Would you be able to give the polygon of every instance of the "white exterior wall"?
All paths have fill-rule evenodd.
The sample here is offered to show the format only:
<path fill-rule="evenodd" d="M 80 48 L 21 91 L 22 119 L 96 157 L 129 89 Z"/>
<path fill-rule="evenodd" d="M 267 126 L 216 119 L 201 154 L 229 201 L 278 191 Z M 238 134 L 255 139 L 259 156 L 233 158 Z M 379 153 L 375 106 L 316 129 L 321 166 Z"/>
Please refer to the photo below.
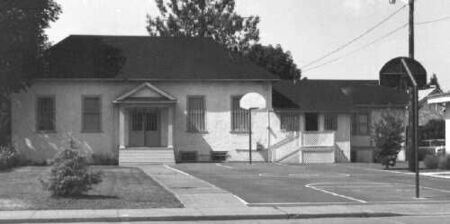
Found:
<path fill-rule="evenodd" d="M 48 81 L 34 83 L 28 91 L 13 95 L 12 105 L 12 134 L 14 145 L 30 159 L 41 160 L 50 158 L 59 150 L 70 147 L 74 145 L 78 148 L 97 153 L 114 153 L 118 148 L 119 141 L 118 136 L 118 108 L 113 105 L 112 101 L 126 92 L 141 84 L 143 82 L 98 82 L 92 81 L 88 82 L 76 81 L 71 82 L 55 81 Z M 238 82 L 224 81 L 222 82 L 151 82 L 151 84 L 175 97 L 177 101 L 175 109 L 174 148 L 179 151 L 197 151 L 201 160 L 209 160 L 209 151 L 229 151 L 248 148 L 248 135 L 231 133 L 231 97 L 237 95 L 243 95 L 249 92 L 257 92 L 265 97 L 269 106 L 271 105 L 271 82 Z M 102 100 L 102 133 L 81 133 L 82 95 L 100 95 Z M 206 102 L 206 118 L 207 134 L 202 134 L 186 132 L 186 100 L 188 95 L 204 95 Z M 56 133 L 40 133 L 36 131 L 36 102 L 37 96 L 55 95 L 56 119 Z M 257 143 L 267 146 L 268 133 L 267 129 L 268 123 L 267 110 L 253 112 L 252 120 L 254 151 Z M 232 160 L 239 160 L 239 158 L 228 158 Z"/>
<path fill-rule="evenodd" d="M 446 104 L 446 108 L 444 113 L 445 125 L 445 138 L 446 154 L 450 154 L 450 103 L 447 102 Z"/>

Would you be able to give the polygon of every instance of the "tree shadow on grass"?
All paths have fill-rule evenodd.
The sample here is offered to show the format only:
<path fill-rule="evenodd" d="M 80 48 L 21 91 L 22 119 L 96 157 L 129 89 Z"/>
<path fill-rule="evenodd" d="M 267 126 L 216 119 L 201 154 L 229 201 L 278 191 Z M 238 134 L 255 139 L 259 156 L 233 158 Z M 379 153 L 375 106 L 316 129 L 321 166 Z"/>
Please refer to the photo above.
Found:
<path fill-rule="evenodd" d="M 121 197 L 110 195 L 87 195 L 83 194 L 83 195 L 72 196 L 68 197 L 60 197 L 62 198 L 79 199 L 97 200 L 100 199 L 118 199 Z"/>

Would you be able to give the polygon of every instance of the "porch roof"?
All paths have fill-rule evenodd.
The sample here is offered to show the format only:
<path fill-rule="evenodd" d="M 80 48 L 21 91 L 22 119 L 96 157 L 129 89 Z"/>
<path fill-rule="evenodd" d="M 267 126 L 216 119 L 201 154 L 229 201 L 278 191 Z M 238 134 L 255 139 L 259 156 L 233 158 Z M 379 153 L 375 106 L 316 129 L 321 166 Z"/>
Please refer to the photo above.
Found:
<path fill-rule="evenodd" d="M 160 103 L 158 104 L 165 103 L 176 103 L 177 99 L 166 92 L 147 82 L 145 82 L 126 92 L 114 100 L 113 103 Z"/>

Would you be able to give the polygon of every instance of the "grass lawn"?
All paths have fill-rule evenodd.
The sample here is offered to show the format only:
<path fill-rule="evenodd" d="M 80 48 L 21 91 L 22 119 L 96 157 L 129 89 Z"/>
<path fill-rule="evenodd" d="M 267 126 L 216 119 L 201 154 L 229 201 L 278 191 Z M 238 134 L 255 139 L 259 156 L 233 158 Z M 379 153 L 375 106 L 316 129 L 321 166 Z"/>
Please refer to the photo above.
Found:
<path fill-rule="evenodd" d="M 0 172 L 0 210 L 30 210 L 53 209 L 88 209 L 151 208 L 174 208 L 183 206 L 171 193 L 167 191 L 152 179 L 137 168 L 100 166 L 92 168 L 103 170 L 103 181 L 97 185 L 84 196 L 76 198 L 52 198 L 49 193 L 42 188 L 39 178 L 45 178 L 49 171 L 50 167 L 23 167 L 17 168 L 11 171 Z"/>

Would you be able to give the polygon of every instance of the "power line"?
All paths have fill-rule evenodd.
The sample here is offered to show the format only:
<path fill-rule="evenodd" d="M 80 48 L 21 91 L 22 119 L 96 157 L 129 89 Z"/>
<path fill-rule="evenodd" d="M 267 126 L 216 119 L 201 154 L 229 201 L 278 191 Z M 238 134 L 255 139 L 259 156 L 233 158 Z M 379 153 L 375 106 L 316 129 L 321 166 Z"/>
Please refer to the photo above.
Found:
<path fill-rule="evenodd" d="M 324 66 L 334 62 L 351 55 L 360 51 L 388 37 L 396 33 L 409 25 L 406 23 L 396 28 L 382 36 L 365 45 L 364 45 L 359 48 L 358 48 L 339 57 L 325 62 L 310 68 L 303 70 L 303 72 L 305 72 L 317 69 Z"/>
<path fill-rule="evenodd" d="M 450 16 L 447 16 L 437 19 L 420 22 L 414 24 L 416 25 L 422 25 L 434 23 L 439 22 L 446 20 L 449 20 L 450 18 Z"/>
<path fill-rule="evenodd" d="M 397 14 L 407 6 L 408 5 L 405 5 L 400 8 L 382 20 L 370 28 L 359 35 L 355 38 L 349 41 L 341 46 L 318 58 L 308 63 L 300 69 L 303 69 L 322 60 L 339 51 L 345 48 L 350 45 L 356 41 L 360 39 L 372 31 L 383 24 Z"/>

